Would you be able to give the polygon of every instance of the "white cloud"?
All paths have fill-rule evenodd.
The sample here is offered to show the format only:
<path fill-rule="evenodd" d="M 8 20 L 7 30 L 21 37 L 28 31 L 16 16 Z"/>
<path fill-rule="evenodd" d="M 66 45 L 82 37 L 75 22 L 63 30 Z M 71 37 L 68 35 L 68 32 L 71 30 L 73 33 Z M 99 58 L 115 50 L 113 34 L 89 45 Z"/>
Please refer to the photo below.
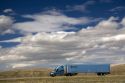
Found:
<path fill-rule="evenodd" d="M 125 17 L 124 17 L 121 22 L 121 23 L 125 28 Z"/>
<path fill-rule="evenodd" d="M 0 15 L 0 34 L 3 34 L 7 32 L 7 30 L 11 29 L 13 23 L 13 19 L 11 17 L 3 15 Z"/>
<path fill-rule="evenodd" d="M 65 11 L 78 11 L 83 12 L 87 11 L 87 7 L 91 5 L 95 4 L 95 1 L 88 1 L 82 4 L 72 6 L 68 5 L 66 6 L 67 10 Z"/>
<path fill-rule="evenodd" d="M 28 67 L 40 67 L 47 66 L 44 64 L 48 64 L 48 66 L 53 65 L 71 63 L 115 63 L 119 64 L 121 63 L 125 63 L 125 38 L 125 27 L 122 27 L 121 24 L 124 21 L 122 20 L 121 22 L 117 22 L 117 18 L 113 17 L 110 17 L 109 19 L 99 22 L 95 27 L 87 29 L 83 29 L 78 32 L 49 32 L 51 33 L 44 32 L 40 32 L 34 35 L 31 34 L 24 37 L 12 40 L 10 41 L 17 41 L 17 40 L 21 42 L 21 44 L 15 47 L 11 48 L 9 48 L 10 50 L 3 54 L 2 52 L 6 52 L 4 51 L 8 49 L 1 48 L 0 53 L 0 62 L 1 62 L 0 67 L 3 68 L 7 67 L 9 68 Z M 27 65 L 27 64 L 31 64 L 32 65 Z"/>
<path fill-rule="evenodd" d="M 120 6 L 116 7 L 108 11 L 113 12 L 124 11 L 125 9 L 125 7 L 123 6 Z"/>
<path fill-rule="evenodd" d="M 116 30 L 116 28 L 119 28 L 119 23 L 116 22 L 118 18 L 112 17 L 111 16 L 108 20 L 104 20 L 99 23 L 96 27 L 97 28 L 105 30 L 110 30 L 108 29 L 114 30 L 112 29 Z"/>
<path fill-rule="evenodd" d="M 77 18 L 69 17 L 58 12 L 53 11 L 49 11 L 49 13 L 45 13 L 32 15 L 26 15 L 22 17 L 29 18 L 33 19 L 33 21 L 29 21 L 25 22 L 17 23 L 14 25 L 15 29 L 17 29 L 27 32 L 40 32 L 42 31 L 45 32 L 43 31 L 48 32 L 59 31 L 66 30 L 70 28 L 72 29 L 73 27 L 73 25 L 81 24 L 85 24 L 89 22 L 90 20 L 90 19 L 85 17 L 79 18 Z"/>
<path fill-rule="evenodd" d="M 32 64 L 20 63 L 14 63 L 16 64 L 12 64 L 12 68 L 18 68 L 31 66 Z"/>
<path fill-rule="evenodd" d="M 105 37 L 101 39 L 104 41 L 116 41 L 125 40 L 125 34 L 122 34 L 118 35 L 109 37 Z"/>
<path fill-rule="evenodd" d="M 16 58 L 16 60 L 21 59 L 25 59 L 25 57 L 24 56 L 12 55 L 4 56 L 4 55 L 0 57 L 0 60 L 9 60 L 7 59 L 11 60 L 15 60 Z"/>
<path fill-rule="evenodd" d="M 7 13 L 12 13 L 15 12 L 11 9 L 6 9 L 2 12 Z"/>

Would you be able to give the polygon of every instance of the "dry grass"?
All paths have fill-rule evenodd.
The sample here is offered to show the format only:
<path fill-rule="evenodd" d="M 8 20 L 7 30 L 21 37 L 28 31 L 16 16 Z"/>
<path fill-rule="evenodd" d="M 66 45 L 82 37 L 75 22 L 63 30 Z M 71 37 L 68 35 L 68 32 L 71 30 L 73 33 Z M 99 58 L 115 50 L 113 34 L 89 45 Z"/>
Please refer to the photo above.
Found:
<path fill-rule="evenodd" d="M 76 76 L 68 77 L 64 76 L 50 77 L 49 78 L 48 73 L 52 70 L 50 69 L 38 69 L 22 70 L 17 70 L 11 71 L 1 72 L 0 75 L 1 78 L 0 83 L 125 83 L 125 65 L 116 65 L 118 66 L 113 66 L 111 69 L 111 74 L 106 76 L 102 76 L 100 77 L 94 74 L 80 74 Z M 4 79 L 8 77 L 9 78 L 15 78 L 13 79 Z M 30 77 L 28 78 L 22 78 L 24 77 Z"/>
<path fill-rule="evenodd" d="M 5 80 L 1 80 L 0 83 L 125 83 L 125 76 L 107 76 L 103 77 L 93 76 L 75 76 L 71 77 L 59 76 L 61 77 L 56 77 L 52 78 L 54 77 L 39 78 L 25 78 L 17 79 L 11 80 L 13 79 Z"/>
<path fill-rule="evenodd" d="M 0 72 L 0 78 L 10 78 L 15 77 L 13 78 L 18 77 L 43 77 L 48 76 L 50 71 L 52 70 L 50 69 L 46 69 L 41 68 L 37 69 L 23 69 L 19 70 L 21 69 L 8 71 Z"/>
<path fill-rule="evenodd" d="M 120 65 L 112 66 L 111 70 L 111 74 L 114 75 L 125 75 L 125 64 Z"/>

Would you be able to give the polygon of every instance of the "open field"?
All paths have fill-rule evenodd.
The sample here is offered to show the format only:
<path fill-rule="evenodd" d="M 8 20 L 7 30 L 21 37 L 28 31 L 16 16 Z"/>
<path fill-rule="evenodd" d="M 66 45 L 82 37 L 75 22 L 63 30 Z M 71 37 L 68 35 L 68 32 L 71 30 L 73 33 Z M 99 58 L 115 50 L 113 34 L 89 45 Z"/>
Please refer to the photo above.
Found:
<path fill-rule="evenodd" d="M 11 79 L 6 79 L 0 80 L 0 83 L 125 83 L 125 76 L 119 76 L 115 75 L 117 76 L 107 76 L 103 77 L 93 76 L 79 76 L 67 77 L 63 76 L 57 77 L 52 78 L 54 77 L 35 77 L 25 78 L 21 78 L 15 79 L 17 78 Z"/>
<path fill-rule="evenodd" d="M 95 74 L 80 74 L 76 76 L 68 77 L 64 76 L 50 77 L 49 78 L 48 73 L 52 70 L 48 69 L 40 69 L 24 70 L 17 70 L 11 71 L 1 72 L 0 75 L 0 83 L 125 83 L 125 65 L 116 65 L 118 66 L 114 66 L 111 68 L 112 70 L 110 75 L 102 76 L 98 76 Z"/>

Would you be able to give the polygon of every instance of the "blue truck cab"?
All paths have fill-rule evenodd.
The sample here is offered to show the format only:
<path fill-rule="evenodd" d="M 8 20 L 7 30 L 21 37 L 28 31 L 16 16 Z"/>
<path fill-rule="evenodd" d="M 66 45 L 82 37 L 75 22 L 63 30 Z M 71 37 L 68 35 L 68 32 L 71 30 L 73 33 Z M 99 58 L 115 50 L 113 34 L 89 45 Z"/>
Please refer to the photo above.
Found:
<path fill-rule="evenodd" d="M 54 76 L 52 77 L 57 76 L 64 75 L 64 66 L 62 64 L 61 66 L 57 66 L 51 73 L 50 71 L 50 76 Z"/>
<path fill-rule="evenodd" d="M 105 75 L 110 73 L 110 64 L 69 64 L 65 65 L 57 66 L 51 73 L 50 71 L 50 76 L 54 77 L 55 76 L 70 76 L 77 75 L 79 73 L 95 73 L 100 76 L 101 75 Z"/>

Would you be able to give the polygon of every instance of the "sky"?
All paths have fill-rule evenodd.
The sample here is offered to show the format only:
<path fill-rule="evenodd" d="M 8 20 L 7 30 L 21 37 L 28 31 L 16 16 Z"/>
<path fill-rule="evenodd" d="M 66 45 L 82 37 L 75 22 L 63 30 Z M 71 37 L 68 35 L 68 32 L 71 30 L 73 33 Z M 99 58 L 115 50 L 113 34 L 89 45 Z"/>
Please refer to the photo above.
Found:
<path fill-rule="evenodd" d="M 102 64 L 125 64 L 125 0 L 36 0 L 0 0 L 0 70 L 14 69 L 19 68 L 29 68 L 48 67 L 52 67 L 58 65 L 76 63 L 93 64 L 97 63 Z"/>

